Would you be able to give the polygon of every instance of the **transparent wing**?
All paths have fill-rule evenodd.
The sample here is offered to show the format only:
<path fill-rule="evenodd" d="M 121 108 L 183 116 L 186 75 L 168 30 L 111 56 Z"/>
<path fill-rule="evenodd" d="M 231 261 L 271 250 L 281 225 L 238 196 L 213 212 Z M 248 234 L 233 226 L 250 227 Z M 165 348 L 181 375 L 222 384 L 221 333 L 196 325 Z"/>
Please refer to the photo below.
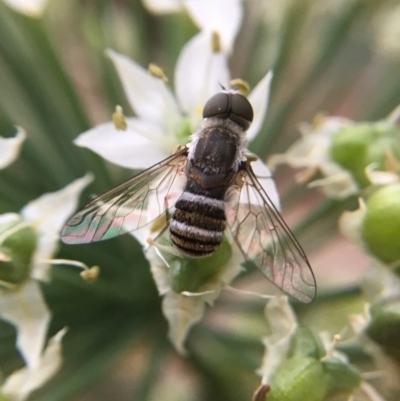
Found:
<path fill-rule="evenodd" d="M 138 229 L 153 221 L 173 206 L 183 191 L 186 181 L 185 167 L 187 158 L 187 148 L 185 147 L 166 159 L 144 171 L 119 186 L 96 198 L 68 220 L 61 233 L 62 241 L 69 244 L 87 243 L 105 240 Z"/>
<path fill-rule="evenodd" d="M 229 196 L 227 204 L 227 220 L 233 237 L 247 260 L 254 262 L 266 277 L 280 289 L 302 302 L 309 303 L 314 299 L 316 292 L 316 285 L 314 276 L 307 258 L 303 250 L 254 174 L 249 162 L 245 162 L 237 176 L 236 185 Z"/>

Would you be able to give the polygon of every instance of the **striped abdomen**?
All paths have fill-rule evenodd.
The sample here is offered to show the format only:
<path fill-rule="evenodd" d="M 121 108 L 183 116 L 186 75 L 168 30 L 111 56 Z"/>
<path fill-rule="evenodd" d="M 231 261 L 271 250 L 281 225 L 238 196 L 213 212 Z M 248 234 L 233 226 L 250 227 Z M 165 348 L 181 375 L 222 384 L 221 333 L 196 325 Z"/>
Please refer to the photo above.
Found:
<path fill-rule="evenodd" d="M 212 198 L 207 196 L 194 194 L 190 192 L 185 191 L 175 205 L 175 210 L 170 223 L 170 229 L 171 239 L 173 243 L 184 255 L 194 258 L 199 258 L 212 255 L 218 248 L 222 241 L 224 233 L 226 220 L 224 205 L 224 201 Z"/>

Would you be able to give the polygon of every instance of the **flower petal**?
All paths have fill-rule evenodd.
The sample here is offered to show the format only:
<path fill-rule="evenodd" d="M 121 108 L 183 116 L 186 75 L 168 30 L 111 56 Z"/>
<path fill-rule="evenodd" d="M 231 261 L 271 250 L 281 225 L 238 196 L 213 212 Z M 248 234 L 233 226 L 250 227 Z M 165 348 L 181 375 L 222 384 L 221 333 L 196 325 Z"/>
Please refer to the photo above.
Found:
<path fill-rule="evenodd" d="M 38 365 L 33 370 L 26 367 L 15 372 L 6 379 L 2 388 L 2 393 L 13 400 L 20 401 L 27 399 L 30 394 L 48 381 L 51 377 L 55 375 L 61 366 L 62 360 L 62 346 L 61 341 L 67 330 L 64 328 L 53 337 L 49 341 L 48 345 L 42 355 Z"/>
<path fill-rule="evenodd" d="M 113 123 L 104 123 L 83 133 L 75 139 L 74 143 L 79 146 L 88 148 L 101 156 L 105 159 L 120 166 L 133 169 L 141 169 L 149 167 L 167 157 L 170 151 L 175 144 L 174 141 L 169 142 L 163 135 L 162 131 L 155 125 L 136 119 L 127 119 L 128 129 L 124 131 L 116 130 Z"/>
<path fill-rule="evenodd" d="M 364 245 L 362 238 L 362 228 L 364 219 L 367 212 L 367 208 L 365 202 L 362 198 L 359 198 L 358 203 L 358 209 L 350 211 L 344 211 L 341 215 L 338 222 L 339 230 L 346 236 L 363 249 Z"/>
<path fill-rule="evenodd" d="M 19 154 L 21 146 L 26 137 L 26 133 L 22 128 L 18 127 L 17 135 L 13 138 L 6 138 L 0 137 L 0 169 L 3 169 L 16 160 Z"/>
<path fill-rule="evenodd" d="M 17 329 L 17 346 L 29 369 L 33 369 L 37 367 L 40 361 L 40 356 L 42 352 L 51 315 L 41 293 L 38 283 L 30 279 L 26 284 L 16 290 L 0 290 L 0 316 L 14 325 Z"/>
<path fill-rule="evenodd" d="M 319 167 L 327 163 L 332 164 L 330 157 L 330 148 L 333 136 L 341 129 L 352 124 L 350 120 L 340 117 L 329 117 L 320 119 L 311 125 L 305 124 L 300 126 L 302 137 L 291 145 L 285 153 L 273 155 L 269 159 L 268 164 L 273 171 L 278 164 L 286 163 L 292 167 L 296 168 L 301 167 Z"/>
<path fill-rule="evenodd" d="M 192 127 L 194 130 L 198 126 L 202 118 L 202 110 L 206 101 L 213 95 L 220 91 L 220 83 L 228 88 L 230 77 L 227 62 L 227 57 L 222 52 L 214 53 L 212 50 L 212 32 L 202 31 L 189 41 L 182 50 L 176 65 L 175 74 L 175 89 L 182 109 L 191 117 Z"/>
<path fill-rule="evenodd" d="M 184 5 L 191 17 L 201 29 L 211 32 L 218 32 L 224 52 L 230 53 L 232 50 L 236 36 L 239 30 L 243 15 L 243 8 L 240 0 L 205 0 L 201 1 L 197 0 L 185 0 Z"/>
<path fill-rule="evenodd" d="M 77 208 L 79 197 L 82 191 L 94 178 L 90 173 L 79 179 L 76 180 L 61 190 L 52 193 L 48 193 L 27 204 L 21 211 L 21 216 L 27 221 L 31 223 L 39 232 L 37 249 L 34 256 L 32 276 L 43 281 L 48 279 L 47 263 L 45 261 L 51 258 L 56 251 L 59 238 L 59 232 L 67 220 L 75 210 Z"/>
<path fill-rule="evenodd" d="M 114 51 L 109 49 L 106 54 L 111 58 L 118 73 L 126 95 L 131 106 L 137 115 L 142 119 L 147 120 L 161 127 L 165 126 L 168 121 L 172 126 L 179 121 L 180 115 L 176 102 L 171 92 L 162 80 L 152 76 L 142 67 L 129 58 Z"/>
<path fill-rule="evenodd" d="M 297 322 L 295 314 L 289 304 L 286 296 L 277 296 L 268 301 L 265 310 L 266 317 L 269 323 L 270 329 L 270 334 L 262 339 L 266 349 L 263 359 L 262 365 L 258 372 L 262 377 L 262 383 L 269 383 L 271 378 L 277 369 L 286 358 L 289 350 L 291 337 L 297 327 Z"/>
<path fill-rule="evenodd" d="M 259 83 L 255 87 L 250 94 L 248 98 L 253 107 L 254 115 L 253 121 L 247 133 L 247 139 L 250 141 L 255 138 L 261 127 L 264 121 L 265 116 L 267 112 L 270 92 L 270 87 L 273 76 L 273 72 L 269 71 Z"/>
<path fill-rule="evenodd" d="M 36 17 L 36 18 L 40 17 L 43 13 L 47 4 L 47 0 L 3 0 L 6 4 L 15 10 L 30 17 Z"/>
<path fill-rule="evenodd" d="M 339 199 L 344 199 L 359 192 L 358 185 L 352 175 L 346 170 L 345 170 L 340 166 L 332 162 L 327 162 L 319 167 L 325 178 L 314 180 L 308 184 L 309 188 L 321 187 L 328 197 Z"/>
<path fill-rule="evenodd" d="M 205 310 L 205 303 L 202 297 L 188 297 L 171 291 L 164 296 L 162 304 L 163 315 L 167 318 L 169 325 L 169 337 L 178 352 L 183 356 L 186 352 L 184 345 L 185 340 L 190 329 L 194 324 L 200 321 L 204 314 Z"/>
<path fill-rule="evenodd" d="M 205 283 L 201 287 L 196 293 L 183 292 L 178 294 L 171 287 L 169 276 L 169 269 L 159 255 L 154 247 L 150 247 L 145 254 L 150 263 L 151 272 L 156 283 L 159 294 L 164 297 L 162 309 L 163 313 L 169 324 L 169 336 L 171 341 L 179 353 L 184 354 L 186 351 L 184 345 L 185 340 L 190 329 L 194 324 L 200 321 L 204 313 L 206 304 L 212 305 L 224 287 L 232 282 L 233 280 L 243 269 L 241 265 L 244 259 L 238 247 L 232 244 L 232 239 L 227 232 L 229 241 L 232 245 L 232 254 L 230 260 L 221 268 L 220 272 Z"/>
<path fill-rule="evenodd" d="M 184 10 L 183 5 L 181 0 L 142 0 L 144 6 L 151 12 L 156 14 L 167 13 L 177 12 L 182 11 Z"/>
<path fill-rule="evenodd" d="M 26 220 L 38 228 L 40 232 L 54 232 L 56 233 L 61 230 L 66 221 L 76 209 L 80 195 L 83 190 L 93 179 L 93 174 L 86 174 L 85 176 L 74 181 L 61 190 L 51 193 L 46 193 L 35 200 L 28 203 L 21 211 L 21 216 Z"/>
<path fill-rule="evenodd" d="M 267 165 L 263 163 L 260 159 L 258 159 L 250 164 L 255 174 L 263 188 L 276 208 L 279 210 L 281 209 L 279 196 L 272 174 Z M 248 154 L 252 154 L 248 151 L 247 152 Z"/>
<path fill-rule="evenodd" d="M 394 172 L 390 171 L 378 171 L 376 170 L 377 166 L 376 163 L 375 163 L 368 165 L 365 169 L 365 173 L 367 177 L 372 184 L 379 185 L 386 185 L 394 183 L 399 181 L 400 179 L 399 175 Z"/>

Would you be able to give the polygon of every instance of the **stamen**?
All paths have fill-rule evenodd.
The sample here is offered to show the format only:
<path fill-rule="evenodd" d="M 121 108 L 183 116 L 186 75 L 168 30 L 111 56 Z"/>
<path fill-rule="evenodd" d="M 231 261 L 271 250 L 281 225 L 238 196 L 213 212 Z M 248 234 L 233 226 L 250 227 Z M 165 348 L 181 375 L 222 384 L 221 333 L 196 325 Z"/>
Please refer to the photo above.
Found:
<path fill-rule="evenodd" d="M 157 243 L 151 238 L 147 238 L 146 240 L 149 245 L 153 246 L 157 249 L 161 251 L 164 251 L 175 256 L 182 258 L 182 255 L 178 250 L 171 246 L 162 245 L 158 243 Z M 168 266 L 167 262 L 166 265 Z"/>
<path fill-rule="evenodd" d="M 248 162 L 249 160 L 250 164 L 252 162 L 254 162 L 260 159 L 255 155 L 251 154 L 246 154 L 245 156 Z"/>
<path fill-rule="evenodd" d="M 89 283 L 94 283 L 97 279 L 100 273 L 100 267 L 95 265 L 96 266 L 89 267 L 84 263 L 79 261 L 63 259 L 50 259 L 48 260 L 42 260 L 42 262 L 47 263 L 54 265 L 67 265 L 79 268 L 83 270 L 80 274 L 83 279 Z"/>
<path fill-rule="evenodd" d="M 248 295 L 255 296 L 260 298 L 269 300 L 273 298 L 275 297 L 272 295 L 265 295 L 257 293 L 251 291 L 247 291 L 238 289 L 231 286 L 225 286 L 224 289 L 234 293 L 244 295 Z"/>
<path fill-rule="evenodd" d="M 218 32 L 214 31 L 212 32 L 211 45 L 212 51 L 213 53 L 217 53 L 221 52 L 220 36 Z"/>
<path fill-rule="evenodd" d="M 156 78 L 160 79 L 164 82 L 168 82 L 168 79 L 164 72 L 162 68 L 154 63 L 150 63 L 148 69 L 148 73 L 152 76 Z"/>
<path fill-rule="evenodd" d="M 250 85 L 245 81 L 239 78 L 238 78 L 230 80 L 230 84 L 231 86 L 236 89 L 244 96 L 248 96 L 248 95 L 250 92 Z"/>
<path fill-rule="evenodd" d="M 114 125 L 115 129 L 118 130 L 126 131 L 127 129 L 127 124 L 125 115 L 123 114 L 123 110 L 121 106 L 117 105 L 116 107 L 116 111 L 113 113 L 112 118 Z"/>
<path fill-rule="evenodd" d="M 183 291 L 179 294 L 189 297 L 198 297 L 215 293 L 215 291 L 213 290 L 208 290 L 210 291 L 196 292 Z"/>

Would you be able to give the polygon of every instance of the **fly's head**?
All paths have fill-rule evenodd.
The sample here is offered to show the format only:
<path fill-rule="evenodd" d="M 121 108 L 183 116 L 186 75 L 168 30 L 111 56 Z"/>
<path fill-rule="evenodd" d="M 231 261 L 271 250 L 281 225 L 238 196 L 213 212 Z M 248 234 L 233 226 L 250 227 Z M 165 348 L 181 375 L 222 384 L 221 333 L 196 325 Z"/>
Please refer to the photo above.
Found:
<path fill-rule="evenodd" d="M 205 105 L 203 111 L 203 118 L 217 117 L 223 119 L 229 119 L 241 127 L 245 131 L 249 128 L 253 119 L 253 109 L 247 98 L 235 90 L 230 90 L 228 91 L 224 90 L 210 98 Z"/>

